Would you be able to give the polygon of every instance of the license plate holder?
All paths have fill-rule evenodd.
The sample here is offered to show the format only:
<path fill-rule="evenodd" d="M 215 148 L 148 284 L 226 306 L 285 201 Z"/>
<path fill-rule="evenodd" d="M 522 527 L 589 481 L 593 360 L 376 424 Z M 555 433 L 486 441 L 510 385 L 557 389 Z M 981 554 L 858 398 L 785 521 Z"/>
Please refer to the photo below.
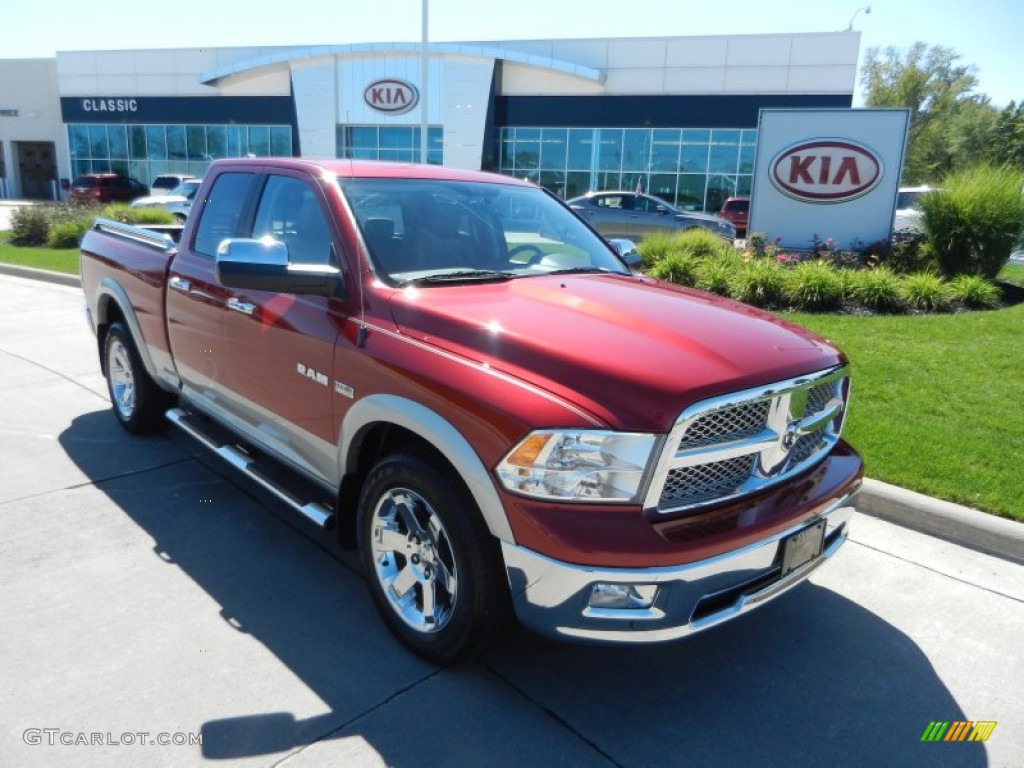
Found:
<path fill-rule="evenodd" d="M 821 520 L 806 527 L 787 537 L 783 540 L 782 553 L 781 577 L 785 577 L 795 570 L 820 557 L 822 553 L 827 521 Z"/>

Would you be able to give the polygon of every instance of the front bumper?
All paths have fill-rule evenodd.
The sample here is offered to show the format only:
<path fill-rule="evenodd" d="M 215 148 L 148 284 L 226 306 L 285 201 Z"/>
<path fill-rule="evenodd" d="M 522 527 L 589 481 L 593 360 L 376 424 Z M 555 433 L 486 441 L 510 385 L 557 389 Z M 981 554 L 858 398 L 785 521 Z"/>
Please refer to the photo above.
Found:
<path fill-rule="evenodd" d="M 676 639 L 734 618 L 787 591 L 832 557 L 846 540 L 857 488 L 809 519 L 745 547 L 685 565 L 636 569 L 583 566 L 557 561 L 522 547 L 502 542 L 502 546 L 516 613 L 521 623 L 536 632 L 556 638 L 603 642 L 658 642 Z M 822 554 L 782 577 L 782 543 L 787 537 L 821 520 L 826 524 Z M 657 596 L 650 607 L 624 608 L 599 608 L 589 605 L 596 584 L 639 585 L 658 585 Z"/>

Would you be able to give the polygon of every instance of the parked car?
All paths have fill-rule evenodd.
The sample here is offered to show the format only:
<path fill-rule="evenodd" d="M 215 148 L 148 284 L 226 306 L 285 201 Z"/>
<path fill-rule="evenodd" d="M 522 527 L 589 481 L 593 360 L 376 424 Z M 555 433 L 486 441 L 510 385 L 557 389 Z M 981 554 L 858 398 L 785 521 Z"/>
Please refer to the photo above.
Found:
<path fill-rule="evenodd" d="M 194 199 L 201 185 L 201 179 L 192 179 L 184 182 L 167 194 L 159 195 L 152 195 L 136 199 L 131 203 L 132 207 L 140 207 L 161 208 L 173 214 L 181 223 L 186 220 Z"/>
<path fill-rule="evenodd" d="M 156 177 L 152 182 L 150 186 L 150 194 L 154 196 L 165 194 L 169 194 L 172 190 L 176 188 L 186 181 L 193 181 L 198 180 L 198 177 L 188 174 L 163 174 Z"/>
<path fill-rule="evenodd" d="M 74 179 L 69 190 L 70 197 L 74 199 L 104 203 L 118 201 L 129 201 L 147 194 L 149 190 L 146 186 L 137 180 L 114 173 L 91 173 L 81 175 Z"/>
<path fill-rule="evenodd" d="M 925 185 L 912 187 L 900 187 L 898 191 L 893 227 L 893 231 L 913 231 L 920 232 L 924 229 L 921 222 L 922 212 L 919 203 L 921 197 L 935 189 L 931 187 Z"/>
<path fill-rule="evenodd" d="M 695 212 L 684 212 L 658 198 L 645 194 L 626 191 L 606 191 L 589 194 L 569 200 L 567 204 L 605 238 L 625 238 L 640 242 L 644 237 L 660 232 L 671 232 L 700 227 L 730 241 L 736 238 L 736 229 L 731 223 L 713 215 Z"/>
<path fill-rule="evenodd" d="M 746 237 L 748 221 L 750 201 L 750 197 L 729 197 L 724 202 L 719 212 L 719 217 L 733 223 L 738 237 Z"/>
<path fill-rule="evenodd" d="M 150 230 L 100 218 L 82 239 L 81 280 L 115 417 L 129 433 L 158 428 L 166 418 L 311 523 L 359 549 L 369 592 L 389 629 L 414 652 L 442 664 L 474 654 L 505 634 L 511 612 L 536 631 L 567 640 L 628 643 L 670 641 L 730 620 L 783 594 L 831 558 L 847 539 L 863 468 L 857 453 L 840 438 L 849 398 L 847 358 L 833 345 L 777 316 L 630 272 L 612 247 L 553 196 L 524 180 L 451 168 L 288 158 L 214 160 L 185 226 Z M 777 615 L 778 621 L 812 626 L 825 609 L 810 596 Z"/>

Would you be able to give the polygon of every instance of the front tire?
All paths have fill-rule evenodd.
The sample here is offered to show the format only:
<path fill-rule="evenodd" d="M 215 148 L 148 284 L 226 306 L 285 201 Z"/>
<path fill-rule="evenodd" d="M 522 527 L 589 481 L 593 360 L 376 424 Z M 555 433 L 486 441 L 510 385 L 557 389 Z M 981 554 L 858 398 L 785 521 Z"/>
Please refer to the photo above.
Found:
<path fill-rule="evenodd" d="M 397 454 L 383 458 L 370 472 L 364 484 L 357 511 L 359 543 L 371 596 L 392 633 L 411 650 L 434 663 L 448 664 L 476 655 L 496 640 L 511 621 L 511 603 L 499 545 L 491 535 L 466 489 L 448 468 L 417 454 Z"/>
<path fill-rule="evenodd" d="M 155 431 L 162 426 L 164 413 L 169 402 L 169 396 L 154 383 L 145 370 L 138 352 L 130 333 L 122 322 L 118 321 L 112 324 L 107 332 L 104 345 L 103 366 L 114 414 L 123 427 L 133 433 L 139 434 Z"/>

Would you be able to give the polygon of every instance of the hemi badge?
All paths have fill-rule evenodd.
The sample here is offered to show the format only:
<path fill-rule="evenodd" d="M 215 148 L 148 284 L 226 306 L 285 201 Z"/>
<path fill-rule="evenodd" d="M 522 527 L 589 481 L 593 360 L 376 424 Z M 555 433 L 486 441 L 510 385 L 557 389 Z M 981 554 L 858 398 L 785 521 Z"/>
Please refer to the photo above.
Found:
<path fill-rule="evenodd" d="M 335 380 L 334 387 L 335 392 L 344 396 L 350 399 L 354 398 L 354 392 L 353 388 L 339 381 Z"/>

